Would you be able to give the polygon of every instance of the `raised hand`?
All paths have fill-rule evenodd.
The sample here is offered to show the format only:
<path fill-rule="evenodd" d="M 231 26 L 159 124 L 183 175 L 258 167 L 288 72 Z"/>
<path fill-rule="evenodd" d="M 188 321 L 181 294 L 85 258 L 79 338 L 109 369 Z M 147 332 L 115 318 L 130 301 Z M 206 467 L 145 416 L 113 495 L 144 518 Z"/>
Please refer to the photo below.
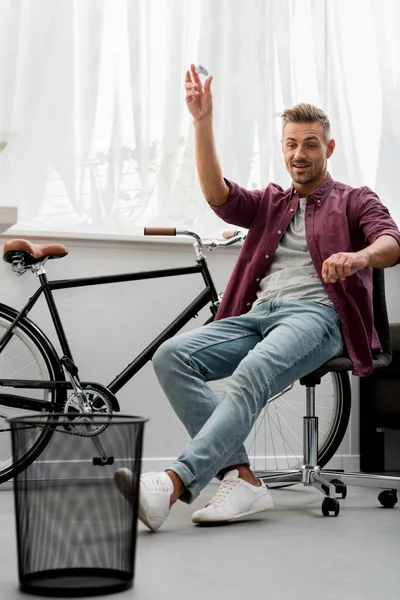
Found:
<path fill-rule="evenodd" d="M 212 76 L 207 77 L 203 85 L 199 75 L 196 71 L 195 65 L 191 64 L 190 69 L 186 71 L 185 84 L 186 95 L 185 99 L 190 113 L 195 120 L 200 120 L 207 116 L 211 116 L 212 112 L 212 95 L 210 85 L 211 87 Z"/>

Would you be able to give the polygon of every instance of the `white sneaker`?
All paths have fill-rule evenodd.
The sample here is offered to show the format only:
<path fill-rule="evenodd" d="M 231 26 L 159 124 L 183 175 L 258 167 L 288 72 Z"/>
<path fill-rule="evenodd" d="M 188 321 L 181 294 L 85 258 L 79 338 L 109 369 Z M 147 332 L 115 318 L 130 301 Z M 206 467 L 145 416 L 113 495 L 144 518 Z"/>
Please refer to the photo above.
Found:
<path fill-rule="evenodd" d="M 140 479 L 139 504 L 139 518 L 150 530 L 155 531 L 159 529 L 169 514 L 170 510 L 170 498 L 173 491 L 173 484 L 169 476 L 164 472 L 150 472 L 142 475 Z M 132 501 L 133 485 L 133 474 L 129 469 L 121 468 L 116 471 L 114 475 L 114 479 L 118 488 L 125 498 L 130 502 Z"/>
<path fill-rule="evenodd" d="M 192 514 L 192 521 L 195 523 L 206 523 L 230 521 L 249 515 L 266 510 L 273 507 L 273 501 L 267 486 L 262 482 L 262 486 L 255 486 L 239 478 L 239 471 L 235 469 L 226 473 L 216 493 L 206 505 L 201 509 Z"/>
<path fill-rule="evenodd" d="M 114 480 L 119 490 L 128 502 L 132 503 L 133 497 L 133 475 L 132 471 L 126 468 L 119 468 L 114 474 Z"/>

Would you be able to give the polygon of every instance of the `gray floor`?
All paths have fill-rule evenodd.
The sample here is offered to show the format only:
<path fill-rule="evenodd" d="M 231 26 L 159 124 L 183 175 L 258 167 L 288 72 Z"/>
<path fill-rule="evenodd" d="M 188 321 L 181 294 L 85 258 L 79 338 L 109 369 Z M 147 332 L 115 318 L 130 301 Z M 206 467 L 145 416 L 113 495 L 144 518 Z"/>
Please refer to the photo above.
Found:
<path fill-rule="evenodd" d="M 400 507 L 384 510 L 377 501 L 375 489 L 349 488 L 348 496 L 341 504 L 341 512 L 338 518 L 324 518 L 320 512 L 321 496 L 317 491 L 299 486 L 272 491 L 275 503 L 274 509 L 243 521 L 225 526 L 211 527 L 194 526 L 189 517 L 216 489 L 211 484 L 191 507 L 179 502 L 159 533 L 151 533 L 140 524 L 138 534 L 135 583 L 133 590 L 101 597 L 142 600 L 171 599 L 176 600 L 219 599 L 248 600 L 251 596 L 276 600 L 296 599 L 347 600 L 400 600 Z M 18 591 L 13 496 L 11 491 L 0 491 L 0 600 L 11 600 L 30 597 Z"/>

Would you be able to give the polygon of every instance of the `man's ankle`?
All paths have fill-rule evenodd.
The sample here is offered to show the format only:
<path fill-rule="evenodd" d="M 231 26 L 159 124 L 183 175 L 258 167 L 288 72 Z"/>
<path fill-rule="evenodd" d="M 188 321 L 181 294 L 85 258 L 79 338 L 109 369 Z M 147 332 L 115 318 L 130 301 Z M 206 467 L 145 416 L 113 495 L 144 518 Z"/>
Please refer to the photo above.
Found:
<path fill-rule="evenodd" d="M 248 483 L 255 486 L 261 486 L 261 482 L 254 474 L 248 465 L 242 464 L 237 465 L 233 465 L 224 470 L 224 474 L 234 469 L 238 470 L 239 474 L 239 478 L 242 479 Z"/>
<path fill-rule="evenodd" d="M 170 507 L 177 501 L 184 491 L 185 487 L 182 481 L 178 475 L 173 471 L 167 469 L 166 473 L 170 478 L 172 482 L 173 486 L 173 491 L 170 498 Z"/>

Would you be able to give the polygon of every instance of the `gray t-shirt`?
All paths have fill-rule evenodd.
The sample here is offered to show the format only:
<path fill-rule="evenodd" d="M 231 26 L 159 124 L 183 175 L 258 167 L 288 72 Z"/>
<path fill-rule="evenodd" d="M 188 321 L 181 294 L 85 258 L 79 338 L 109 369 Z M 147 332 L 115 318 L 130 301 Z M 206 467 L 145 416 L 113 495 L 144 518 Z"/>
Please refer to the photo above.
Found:
<path fill-rule="evenodd" d="M 332 302 L 326 293 L 320 279 L 317 274 L 310 255 L 306 241 L 305 222 L 305 214 L 306 198 L 301 198 L 295 215 L 279 244 L 269 268 L 260 285 L 254 305 L 273 298 L 298 299 L 313 301 L 333 306 Z"/>

